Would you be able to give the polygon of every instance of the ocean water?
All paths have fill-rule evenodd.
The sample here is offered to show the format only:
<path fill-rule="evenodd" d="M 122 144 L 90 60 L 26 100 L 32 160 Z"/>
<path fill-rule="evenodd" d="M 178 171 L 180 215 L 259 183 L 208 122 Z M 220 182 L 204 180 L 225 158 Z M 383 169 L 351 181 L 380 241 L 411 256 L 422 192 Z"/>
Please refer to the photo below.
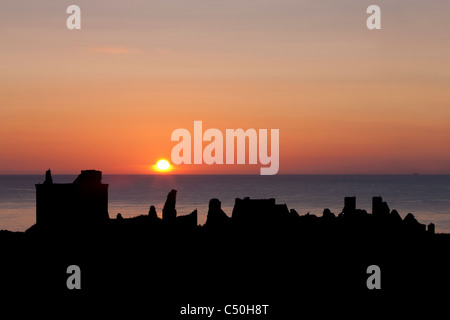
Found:
<path fill-rule="evenodd" d="M 254 198 L 276 198 L 277 203 L 286 203 L 289 209 L 295 209 L 301 214 L 312 213 L 320 216 L 326 207 L 336 214 L 342 212 L 344 196 L 357 196 L 357 208 L 371 212 L 371 196 L 382 196 L 391 209 L 397 209 L 402 218 L 411 211 L 422 224 L 433 222 L 436 226 L 436 232 L 450 233 L 450 175 L 278 175 L 272 176 L 242 175 L 111 175 L 103 174 L 103 183 L 109 183 L 109 215 L 112 219 L 120 212 L 124 218 L 148 213 L 150 205 L 154 205 L 160 217 L 168 191 L 177 189 L 177 209 L 178 215 L 188 214 L 197 208 L 199 215 L 199 224 L 205 224 L 209 199 L 218 198 L 222 203 L 223 210 L 231 216 L 235 198 L 249 197 Z M 44 182 L 44 175 L 0 175 L 0 229 L 15 231 L 24 231 L 35 223 L 35 184 Z M 77 175 L 53 175 L 54 183 L 71 183 Z"/>

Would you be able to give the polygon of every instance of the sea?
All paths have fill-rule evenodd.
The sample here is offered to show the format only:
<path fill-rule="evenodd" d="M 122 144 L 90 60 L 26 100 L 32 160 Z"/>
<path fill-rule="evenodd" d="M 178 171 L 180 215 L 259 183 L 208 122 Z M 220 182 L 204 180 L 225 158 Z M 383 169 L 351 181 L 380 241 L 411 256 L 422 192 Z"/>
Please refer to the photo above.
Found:
<path fill-rule="evenodd" d="M 160 217 L 168 192 L 172 189 L 177 190 L 176 208 L 178 216 L 188 214 L 197 208 L 198 212 L 198 222 L 201 226 L 206 220 L 209 200 L 214 197 L 221 201 L 223 209 L 230 217 L 236 198 L 250 197 L 256 199 L 275 198 L 278 204 L 287 204 L 289 209 L 294 209 L 301 215 L 308 213 L 320 216 L 326 207 L 336 214 L 341 213 L 344 203 L 344 196 L 356 196 L 357 208 L 371 212 L 372 196 L 382 196 L 391 209 L 396 209 L 402 218 L 412 212 L 418 221 L 424 224 L 435 223 L 437 233 L 450 233 L 450 175 L 276 175 L 272 176 L 246 175 L 118 175 L 104 174 L 102 182 L 109 185 L 108 206 L 109 218 L 115 218 L 119 212 L 125 218 L 148 214 L 150 205 L 154 205 Z M 0 230 L 23 231 L 35 224 L 36 199 L 35 184 L 44 182 L 44 175 L 0 175 Z M 53 183 L 72 183 L 77 175 L 53 175 Z"/>

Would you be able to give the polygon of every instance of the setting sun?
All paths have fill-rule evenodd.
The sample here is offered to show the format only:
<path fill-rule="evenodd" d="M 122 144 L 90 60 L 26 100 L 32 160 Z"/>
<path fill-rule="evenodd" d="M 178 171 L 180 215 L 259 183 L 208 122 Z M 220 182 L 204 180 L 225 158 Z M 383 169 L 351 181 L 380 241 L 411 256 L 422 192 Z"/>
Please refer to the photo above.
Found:
<path fill-rule="evenodd" d="M 159 171 L 169 171 L 171 167 L 170 163 L 166 160 L 159 160 L 156 165 L 156 170 Z"/>

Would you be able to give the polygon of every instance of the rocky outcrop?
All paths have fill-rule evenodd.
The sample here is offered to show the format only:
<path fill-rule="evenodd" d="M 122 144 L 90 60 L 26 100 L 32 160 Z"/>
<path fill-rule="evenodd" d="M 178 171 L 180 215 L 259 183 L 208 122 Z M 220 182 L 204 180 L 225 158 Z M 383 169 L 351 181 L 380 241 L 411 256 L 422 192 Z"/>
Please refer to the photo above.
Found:
<path fill-rule="evenodd" d="M 155 206 L 151 205 L 149 210 L 149 214 L 148 214 L 151 219 L 157 219 L 157 217 L 158 219 L 156 210 Z"/>
<path fill-rule="evenodd" d="M 207 220 L 205 224 L 206 228 L 218 229 L 225 228 L 229 226 L 231 222 L 231 218 L 227 216 L 225 212 L 222 210 L 221 206 L 221 202 L 217 199 L 214 198 L 209 201 L 209 208 L 207 216 Z"/>
<path fill-rule="evenodd" d="M 167 197 L 162 213 L 163 222 L 164 221 L 168 223 L 174 223 L 177 213 L 175 208 L 176 204 L 176 197 L 177 191 L 173 189 L 172 189 L 167 196 Z"/>

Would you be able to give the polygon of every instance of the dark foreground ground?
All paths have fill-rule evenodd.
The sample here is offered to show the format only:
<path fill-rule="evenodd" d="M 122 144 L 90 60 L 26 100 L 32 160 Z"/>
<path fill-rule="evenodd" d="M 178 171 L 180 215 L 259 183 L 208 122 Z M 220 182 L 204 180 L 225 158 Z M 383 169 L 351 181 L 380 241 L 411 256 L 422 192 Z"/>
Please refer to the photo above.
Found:
<path fill-rule="evenodd" d="M 224 212 L 218 199 L 210 199 L 207 221 L 204 226 L 198 226 L 196 210 L 189 215 L 176 216 L 176 189 L 169 192 L 160 218 L 152 205 L 147 215 L 124 219 L 120 214 L 114 219 L 109 218 L 107 185 L 101 183 L 101 171 L 84 170 L 72 184 L 54 184 L 49 169 L 42 184 L 36 184 L 36 224 L 23 233 L 0 231 L 0 316 L 9 315 L 13 318 L 160 319 L 297 319 L 396 318 L 405 319 L 409 317 L 432 319 L 437 312 L 440 318 L 448 316 L 448 308 L 450 281 L 450 235 L 434 234 L 434 224 L 426 226 L 417 221 L 411 213 L 402 218 L 396 210 L 391 210 L 381 197 L 373 197 L 371 213 L 356 208 L 356 197 L 345 197 L 343 211 L 336 215 L 326 208 L 322 216 L 302 215 L 273 199 L 236 199 L 231 217 Z M 370 268 L 379 270 L 377 277 Z"/>
<path fill-rule="evenodd" d="M 235 319 L 293 319 L 356 315 L 413 314 L 418 310 L 447 310 L 439 299 L 448 299 L 450 282 L 449 235 L 438 234 L 382 231 L 372 228 L 356 228 L 354 224 L 330 225 L 323 224 L 304 227 L 300 224 L 266 225 L 255 228 L 238 228 L 231 225 L 226 228 L 197 227 L 186 229 L 142 217 L 133 219 L 114 220 L 103 226 L 89 229 L 41 230 L 35 226 L 25 233 L 0 232 L 2 309 L 12 308 L 15 313 L 29 312 L 33 313 L 42 307 L 44 313 L 62 309 L 64 314 L 95 315 L 105 318 L 114 315 L 134 319 L 207 319 L 208 315 L 181 315 L 181 308 L 187 306 L 208 306 L 223 311 L 214 313 L 212 318 Z M 225 305 L 269 305 L 266 315 L 224 315 Z M 69 276 L 66 268 L 75 264 L 81 268 L 81 290 L 69 290 L 65 284 Z M 369 276 L 366 269 L 371 265 L 378 265 L 381 271 L 381 289 L 368 289 L 366 282 Z"/>

